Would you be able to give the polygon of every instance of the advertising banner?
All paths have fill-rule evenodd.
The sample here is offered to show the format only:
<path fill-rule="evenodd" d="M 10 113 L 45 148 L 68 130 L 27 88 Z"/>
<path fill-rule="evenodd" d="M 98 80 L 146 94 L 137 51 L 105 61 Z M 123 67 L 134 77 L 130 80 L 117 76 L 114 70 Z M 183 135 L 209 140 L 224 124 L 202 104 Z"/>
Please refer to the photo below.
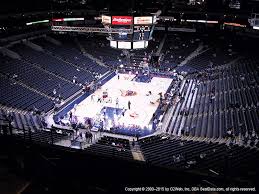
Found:
<path fill-rule="evenodd" d="M 112 25 L 131 25 L 133 22 L 133 17 L 131 16 L 112 16 Z"/>
<path fill-rule="evenodd" d="M 134 22 L 135 26 L 137 24 L 143 24 L 148 25 L 153 23 L 152 20 L 152 16 L 145 16 L 141 17 L 134 17 Z"/>
<path fill-rule="evenodd" d="M 102 15 L 102 23 L 111 24 L 111 16 L 108 16 Z"/>

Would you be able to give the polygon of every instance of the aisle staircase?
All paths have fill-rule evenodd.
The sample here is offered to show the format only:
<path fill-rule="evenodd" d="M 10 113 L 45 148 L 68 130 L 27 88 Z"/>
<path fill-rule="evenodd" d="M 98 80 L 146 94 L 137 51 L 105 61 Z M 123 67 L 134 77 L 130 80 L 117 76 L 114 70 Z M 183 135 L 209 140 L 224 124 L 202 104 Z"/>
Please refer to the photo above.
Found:
<path fill-rule="evenodd" d="M 135 144 L 133 148 L 132 142 L 134 141 L 130 141 L 130 146 L 133 158 L 135 159 L 133 160 L 144 161 L 145 161 L 144 157 L 142 153 L 139 145 L 137 141 L 135 141 Z"/>
<path fill-rule="evenodd" d="M 186 59 L 180 63 L 180 66 L 182 66 L 186 64 L 191 60 L 197 56 L 209 50 L 211 49 L 209 49 L 203 50 L 204 46 L 203 43 L 200 43 L 200 44 L 197 49 L 192 52 L 187 58 L 186 56 Z"/>
<path fill-rule="evenodd" d="M 158 55 L 159 56 L 163 48 L 165 41 L 167 37 L 167 34 L 165 34 L 161 42 L 160 43 L 159 47 L 156 53 L 156 55 Z"/>
<path fill-rule="evenodd" d="M 94 61 L 99 65 L 102 66 L 107 67 L 109 66 L 105 65 L 105 63 L 104 63 L 99 59 L 94 57 L 93 55 L 89 54 L 78 40 L 79 39 L 75 38 L 75 42 L 78 46 L 80 50 L 83 54 L 85 56 Z"/>

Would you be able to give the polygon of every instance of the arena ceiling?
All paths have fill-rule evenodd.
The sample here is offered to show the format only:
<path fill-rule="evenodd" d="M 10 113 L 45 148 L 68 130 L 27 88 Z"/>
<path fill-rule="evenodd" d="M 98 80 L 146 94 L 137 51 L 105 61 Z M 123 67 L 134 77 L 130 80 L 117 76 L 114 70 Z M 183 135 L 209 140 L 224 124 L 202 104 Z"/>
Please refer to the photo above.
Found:
<path fill-rule="evenodd" d="M 113 11 L 127 11 L 131 9 L 136 10 L 141 12 L 146 9 L 153 9 L 157 8 L 165 11 L 170 10 L 186 10 L 184 9 L 212 10 L 216 11 L 217 10 L 237 10 L 235 6 L 240 6 L 240 10 L 244 11 L 248 11 L 257 10 L 259 2 L 259 0 L 28 0 L 24 1 L 16 0 L 1 0 L 0 7 L 0 14 L 17 13 L 21 13 L 35 11 L 61 10 L 72 9 L 94 9 L 98 11 L 106 8 Z M 232 5 L 232 8 L 229 7 Z"/>

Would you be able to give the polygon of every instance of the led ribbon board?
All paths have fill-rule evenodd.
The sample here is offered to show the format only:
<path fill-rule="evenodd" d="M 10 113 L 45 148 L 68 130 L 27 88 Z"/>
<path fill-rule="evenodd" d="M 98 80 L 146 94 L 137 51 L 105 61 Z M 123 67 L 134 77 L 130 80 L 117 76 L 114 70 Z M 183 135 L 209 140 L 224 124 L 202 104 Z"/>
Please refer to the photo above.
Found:
<path fill-rule="evenodd" d="M 84 18 L 55 18 L 53 19 L 52 20 L 52 21 L 57 22 L 73 21 L 84 21 Z"/>
<path fill-rule="evenodd" d="M 30 22 L 26 23 L 27 27 L 29 25 L 39 24 L 42 23 L 48 23 L 50 21 L 48 20 L 39 20 L 41 21 Z"/>

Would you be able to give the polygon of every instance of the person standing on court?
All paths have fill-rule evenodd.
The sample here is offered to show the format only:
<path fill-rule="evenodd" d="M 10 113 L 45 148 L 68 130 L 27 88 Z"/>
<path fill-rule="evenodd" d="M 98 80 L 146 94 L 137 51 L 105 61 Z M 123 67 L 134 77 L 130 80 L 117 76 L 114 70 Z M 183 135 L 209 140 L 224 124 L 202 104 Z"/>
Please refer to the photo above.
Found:
<path fill-rule="evenodd" d="M 119 108 L 119 100 L 117 96 L 116 101 L 116 108 Z"/>
<path fill-rule="evenodd" d="M 128 102 L 128 107 L 129 111 L 131 107 L 131 102 L 129 100 Z"/>

